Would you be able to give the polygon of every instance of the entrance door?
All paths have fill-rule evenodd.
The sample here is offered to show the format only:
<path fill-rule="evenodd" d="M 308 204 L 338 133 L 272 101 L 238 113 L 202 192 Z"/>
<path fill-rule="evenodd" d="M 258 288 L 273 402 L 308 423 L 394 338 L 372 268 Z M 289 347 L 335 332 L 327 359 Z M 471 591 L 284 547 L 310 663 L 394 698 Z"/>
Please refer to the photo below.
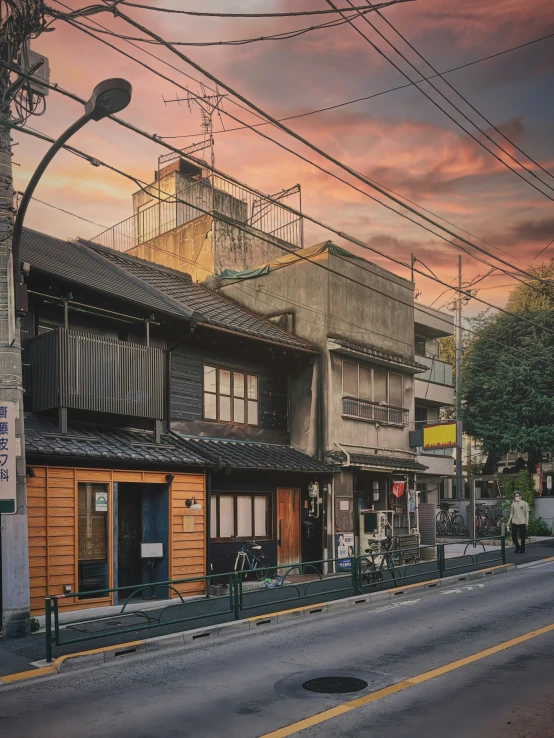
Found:
<path fill-rule="evenodd" d="M 142 565 L 140 554 L 141 531 L 142 527 L 141 516 L 141 491 L 139 486 L 130 485 L 126 489 L 124 484 L 120 484 L 118 494 L 118 583 L 119 587 L 142 585 Z M 126 596 L 131 593 L 128 591 Z"/>
<path fill-rule="evenodd" d="M 277 507 L 278 565 L 299 563 L 301 559 L 301 539 L 300 535 L 301 515 L 301 508 L 300 510 L 301 498 L 300 489 L 277 489 Z"/>

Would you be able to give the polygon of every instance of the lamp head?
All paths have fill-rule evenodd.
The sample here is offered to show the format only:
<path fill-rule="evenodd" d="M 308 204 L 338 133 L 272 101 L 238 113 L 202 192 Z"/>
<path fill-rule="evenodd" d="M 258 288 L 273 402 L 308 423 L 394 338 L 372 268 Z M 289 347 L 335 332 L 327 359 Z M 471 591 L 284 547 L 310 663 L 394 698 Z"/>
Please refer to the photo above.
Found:
<path fill-rule="evenodd" d="M 132 94 L 132 86 L 127 80 L 119 78 L 115 78 L 102 81 L 94 89 L 90 99 L 85 105 L 85 112 L 91 119 L 96 121 L 121 111 L 129 104 Z"/>

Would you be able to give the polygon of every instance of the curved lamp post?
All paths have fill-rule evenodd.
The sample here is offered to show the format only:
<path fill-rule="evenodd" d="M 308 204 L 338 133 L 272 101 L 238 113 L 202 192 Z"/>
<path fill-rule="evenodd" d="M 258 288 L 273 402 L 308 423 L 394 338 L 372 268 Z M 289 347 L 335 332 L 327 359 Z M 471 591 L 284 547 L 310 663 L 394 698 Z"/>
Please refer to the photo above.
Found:
<path fill-rule="evenodd" d="M 14 282 L 16 294 L 16 308 L 22 280 L 20 258 L 20 245 L 23 223 L 29 203 L 39 181 L 47 167 L 56 154 L 73 135 L 87 124 L 91 120 L 97 121 L 123 110 L 131 102 L 132 88 L 130 83 L 123 79 L 115 78 L 106 80 L 98 84 L 94 89 L 91 97 L 85 105 L 85 113 L 76 121 L 54 142 L 41 161 L 30 179 L 19 206 L 14 225 L 12 239 L 12 247 L 14 278 Z"/>

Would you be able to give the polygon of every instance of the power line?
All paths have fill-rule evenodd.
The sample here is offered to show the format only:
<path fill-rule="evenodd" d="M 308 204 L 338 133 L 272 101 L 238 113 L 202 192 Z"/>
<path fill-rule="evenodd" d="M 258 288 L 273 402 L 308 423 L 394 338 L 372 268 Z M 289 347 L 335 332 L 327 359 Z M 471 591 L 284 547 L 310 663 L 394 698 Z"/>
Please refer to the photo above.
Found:
<path fill-rule="evenodd" d="M 448 243 L 462 250 L 473 258 L 479 260 L 474 254 L 470 254 L 459 245 L 454 243 L 410 218 L 391 207 L 340 177 L 308 159 L 281 143 L 255 129 L 258 124 L 246 124 L 238 118 L 224 110 L 222 112 L 236 122 L 243 124 L 244 127 L 253 131 L 265 139 L 277 145 L 281 148 L 336 179 L 395 213 L 403 217 Z M 108 46 L 114 50 L 142 66 L 163 79 L 170 82 L 190 94 L 193 94 L 185 87 L 119 48 L 111 44 L 104 39 L 97 36 L 90 30 L 75 24 L 75 28 L 82 31 L 96 40 Z M 403 195 L 400 195 L 390 188 L 380 185 L 374 180 L 370 180 L 385 190 L 399 197 L 413 205 L 454 227 L 461 231 L 503 253 L 508 254 L 511 258 L 515 258 L 503 249 L 475 235 L 446 219 L 419 205 Z M 190 79 L 202 84 L 189 74 L 169 63 L 157 56 L 135 44 L 129 41 L 125 41 L 130 45 Z M 463 241 L 474 248 L 504 263 L 507 263 L 488 253 L 487 251 L 452 233 L 445 228 L 446 232 Z M 198 163 L 193 157 L 183 155 L 180 151 L 161 141 L 162 137 L 154 136 L 156 140 L 172 150 L 181 154 L 182 156 Z M 247 107 L 231 99 L 231 102 L 240 108 L 252 112 Z M 59 0 L 55 0 L 56 3 L 70 9 L 67 5 Z M 106 28 L 96 21 L 91 21 L 98 27 Z M 72 25 L 72 21 L 64 18 L 62 19 Z M 254 115 L 261 119 L 261 116 L 254 112 Z M 175 54 L 180 54 L 175 49 Z M 437 227 L 442 228 L 443 227 L 437 224 Z M 269 120 L 267 124 L 272 124 Z M 514 257 L 519 261 L 518 257 Z"/>
<path fill-rule="evenodd" d="M 380 186 L 397 196 L 402 198 L 411 204 L 416 206 L 454 227 L 487 245 L 518 260 L 522 263 L 530 266 L 529 264 L 514 256 L 505 250 L 474 234 L 464 229 L 439 215 L 416 203 L 406 197 L 383 185 Z M 74 26 L 92 37 L 147 69 L 158 76 L 174 84 L 185 91 L 190 92 L 188 89 L 149 66 L 115 46 L 103 39 L 96 36 L 88 30 L 80 26 Z M 519 49 L 531 44 L 554 37 L 554 33 L 540 38 L 483 58 L 454 68 L 448 71 L 453 71 L 502 55 L 511 51 Z M 147 50 L 130 41 L 125 42 L 145 54 L 153 58 L 186 77 L 200 84 L 202 84 L 189 74 L 178 68 Z M 227 130 L 235 130 L 252 129 L 264 125 L 271 125 L 271 123 L 265 121 L 259 124 L 242 125 L 237 128 Z M 411 83 L 390 89 L 390 91 L 411 87 Z M 223 110 L 221 111 L 233 120 L 241 123 L 243 122 Z M 70 10 L 72 9 L 60 0 L 53 0 L 58 4 Z M 245 111 L 249 109 L 233 100 L 231 102 Z M 94 20 L 90 20 L 98 27 L 107 30 L 105 26 Z M 312 113 L 308 113 L 281 119 L 279 120 L 287 120 Z M 277 143 L 268 136 L 263 136 L 268 140 Z M 170 137 L 155 136 L 159 139 L 166 139 Z M 332 109 L 335 107 L 341 107 L 338 105 L 326 109 Z M 370 96 L 364 99 L 369 99 L 375 96 Z M 255 114 L 259 119 L 262 116 Z M 286 151 L 290 151 L 288 148 L 284 147 Z M 376 96 L 385 93 L 377 93 Z M 197 133 L 193 135 L 197 138 Z M 477 258 L 472 254 L 472 258 Z M 345 105 L 351 103 L 343 103 Z M 323 168 L 322 171 L 327 172 Z M 226 132 L 224 130 L 219 132 Z M 338 179 L 342 182 L 344 180 Z"/>
<path fill-rule="evenodd" d="M 162 37 L 123 14 L 115 7 L 114 13 L 142 32 L 158 40 L 171 52 L 203 74 L 214 83 L 222 87 L 258 114 L 264 117 L 276 127 L 302 143 L 323 157 L 366 184 L 397 204 L 471 247 L 508 266 L 514 268 L 511 264 L 498 257 L 493 256 L 488 252 L 429 218 L 390 194 L 388 190 L 377 183 L 323 150 L 311 142 L 278 121 L 272 116 L 209 72 L 180 51 L 164 41 Z M 448 242 L 452 243 L 447 239 L 391 207 L 340 177 L 275 140 L 256 130 L 257 134 L 269 140 L 315 167 L 330 175 L 390 210 Z M 227 113 L 225 114 L 241 123 L 245 123 Z M 528 277 L 529 273 L 519 270 Z M 452 245 L 461 248 L 457 243 Z M 533 277 L 538 281 L 542 281 L 537 277 Z"/>
<path fill-rule="evenodd" d="M 439 76 L 446 85 L 491 127 L 511 145 L 536 166 L 554 180 L 554 176 L 551 173 L 522 149 L 512 140 L 507 136 L 487 118 L 438 71 L 408 40 L 388 19 L 385 15 L 382 14 L 376 6 L 372 5 L 371 0 L 366 0 L 367 4 L 375 9 L 377 14 L 408 46 L 435 74 Z M 534 172 L 529 172 L 541 182 L 543 182 Z"/>
<path fill-rule="evenodd" d="M 468 135 L 480 146 L 489 153 L 499 162 L 514 173 L 525 182 L 554 203 L 554 198 L 526 178 L 487 146 L 443 107 L 417 83 L 381 49 L 360 29 L 355 25 L 350 17 L 348 23 L 376 52 L 386 60 L 426 97 L 431 103 L 445 114 L 451 121 Z M 528 173 L 537 178 L 539 182 L 550 190 L 554 191 L 552 187 L 539 178 L 522 163 L 514 157 L 484 131 L 437 87 L 432 81 L 427 83 L 455 110 L 489 141 Z M 420 73 L 412 62 L 373 24 L 362 14 L 358 12 L 359 17 L 363 19 L 395 52 L 399 56 L 420 76 Z M 332 8 L 336 7 L 332 0 L 325 0 Z M 342 11 L 341 16 L 345 17 Z"/>
<path fill-rule="evenodd" d="M 142 181 L 134 176 L 66 144 L 64 148 L 88 160 L 97 166 L 102 165 L 132 181 L 143 191 L 150 196 L 163 202 L 168 202 L 171 197 L 176 202 L 193 207 L 200 212 L 210 216 L 272 245 L 301 260 L 310 262 L 316 266 L 394 301 L 409 307 L 413 307 L 413 302 L 407 302 L 375 288 L 370 288 L 365 284 L 346 275 L 326 267 L 319 262 L 313 261 L 299 250 L 286 248 L 283 244 L 247 225 L 239 222 L 220 213 L 215 213 L 180 198 L 175 194 L 160 190 L 154 191 L 148 183 Z M 522 316 L 490 303 L 458 287 L 455 292 L 478 301 L 489 307 L 554 335 L 554 331 Z M 351 236 L 343 234 L 346 239 L 395 263 L 406 268 L 411 267 L 398 259 L 387 255 Z M 11 127 L 22 132 L 36 136 L 50 142 L 55 140 L 45 134 L 29 128 L 23 128 L 15 124 L 6 123 Z M 446 287 L 450 287 L 449 284 L 414 267 L 415 272 Z M 335 233 L 341 233 L 330 226 L 324 226 Z M 348 259 L 338 256 L 348 263 Z M 370 270 L 360 267 L 366 271 Z M 162 194 L 167 197 L 162 198 Z"/>
<path fill-rule="evenodd" d="M 425 212 L 427 212 L 437 218 L 454 227 L 487 245 L 511 257 L 516 259 L 523 264 L 530 266 L 527 262 L 522 261 L 519 257 L 514 256 L 505 250 L 476 235 L 457 225 L 428 209 L 416 203 L 405 196 L 400 194 L 388 187 L 382 185 L 380 186 L 413 205 L 418 207 Z M 77 29 L 82 31 L 121 54 L 147 69 L 156 75 L 174 84 L 183 90 L 189 93 L 191 92 L 189 90 L 173 80 L 167 77 L 160 72 L 147 65 L 134 57 L 126 53 L 121 49 L 111 44 L 104 39 L 98 37 L 88 30 L 81 26 L 75 26 Z M 172 69 L 182 74 L 188 78 L 198 82 L 200 85 L 200 82 L 188 74 L 148 51 L 129 41 L 125 41 L 127 43 L 151 57 L 161 62 Z M 259 124 L 242 125 L 234 129 L 226 129 L 230 131 L 235 130 L 252 130 L 257 127 L 264 125 L 272 125 L 268 122 L 263 122 Z M 280 146 L 289 152 L 299 156 L 299 155 L 275 141 L 268 136 L 262 136 L 266 139 Z M 521 48 L 526 45 L 554 36 L 554 33 L 550 36 L 546 36 L 541 39 L 538 39 L 513 48 L 516 49 Z M 486 57 L 483 59 L 489 59 L 511 51 L 511 49 Z M 290 116 L 287 118 L 278 119 L 280 120 L 287 120 L 304 115 L 308 115 L 312 113 L 306 113 L 295 116 Z M 399 87 L 393 88 L 389 91 L 410 87 L 413 85 L 409 84 L 407 85 L 403 85 Z M 223 110 L 221 111 L 232 119 L 241 122 L 235 117 Z M 482 60 L 478 60 L 474 62 L 454 68 L 455 69 L 460 69 Z M 172 137 L 155 136 L 155 138 L 159 140 L 161 139 L 165 140 Z M 246 108 L 232 100 L 230 101 L 242 109 L 246 110 Z M 59 0 L 54 1 L 67 8 L 69 7 Z M 105 28 L 95 21 L 91 21 L 101 28 Z M 467 252 L 464 252 L 478 260 L 476 256 Z M 331 174 L 326 170 L 319 167 L 324 172 Z M 338 177 L 339 181 L 349 184 Z M 340 107 L 337 105 L 327 109 L 331 109 L 334 107 Z M 308 160 L 304 159 L 303 160 L 311 164 Z M 195 138 L 200 134 L 194 134 Z M 441 237 L 438 233 L 434 235 Z M 385 93 L 377 93 L 377 95 L 383 94 Z M 226 132 L 224 128 L 221 132 Z M 447 239 L 443 239 L 450 243 Z M 343 104 L 349 104 L 348 102 Z M 177 149 L 171 149 L 175 151 Z M 380 202 L 377 199 L 376 202 Z M 456 246 L 458 245 L 454 244 L 452 245 Z"/>
<path fill-rule="evenodd" d="M 257 42 L 268 41 L 289 40 L 313 31 L 341 26 L 347 23 L 348 19 L 344 19 L 338 20 L 328 21 L 324 23 L 312 26 L 259 37 L 224 41 L 176 41 L 168 42 L 175 46 L 207 47 L 216 46 L 236 46 L 245 45 Z M 125 40 L 149 44 L 159 45 L 159 42 L 147 39 L 119 34 L 109 29 L 103 29 L 98 32 Z M 381 8 L 412 1 L 413 0 L 392 0 L 392 2 L 381 4 Z M 70 17 L 76 25 L 81 25 L 76 18 L 82 17 L 79 13 L 71 13 Z M 373 8 L 366 7 L 360 11 L 362 15 L 373 11 Z M 56 13 L 53 9 L 49 9 L 49 12 Z M 352 16 L 358 15 L 352 12 Z"/>
<path fill-rule="evenodd" d="M 33 196 L 31 199 L 42 204 L 59 211 L 94 225 L 99 226 L 103 228 L 107 228 L 106 226 L 97 222 L 88 219 L 84 217 L 77 214 L 54 205 L 41 200 Z M 18 191 L 17 195 L 23 195 L 24 193 Z"/>
<path fill-rule="evenodd" d="M 200 11 L 177 10 L 129 2 L 126 0 L 119 0 L 119 4 L 137 8 L 144 9 L 171 14 L 180 14 L 190 16 L 226 18 L 277 18 L 299 16 L 306 16 L 336 13 L 339 11 L 323 9 L 319 10 L 288 12 L 262 13 L 220 13 Z M 364 10 L 367 6 L 358 6 L 354 10 Z M 397 3 L 383 3 L 381 6 L 385 7 Z M 351 8 L 347 8 L 344 10 L 351 10 Z"/>
<path fill-rule="evenodd" d="M 371 95 L 362 97 L 325 107 L 277 119 L 280 121 L 288 121 L 329 111 L 372 99 L 392 92 L 413 87 L 413 84 L 403 84 Z M 549 35 L 530 41 L 478 59 L 420 79 L 416 84 L 448 74 L 506 54 L 547 39 L 554 38 L 554 33 Z M 213 132 L 214 135 L 244 130 L 248 130 L 249 126 L 237 126 L 239 127 L 218 130 Z M 201 134 L 182 134 L 171 136 L 160 136 L 161 139 L 168 140 L 184 138 L 198 137 Z M 258 127 L 272 125 L 265 120 L 264 122 L 252 124 L 252 127 Z"/>
<path fill-rule="evenodd" d="M 281 203 L 281 206 L 284 207 L 299 217 L 304 217 L 316 224 L 328 229 L 347 240 L 350 240 L 363 248 L 368 249 L 380 255 L 402 264 L 402 262 L 399 262 L 391 257 L 388 257 L 377 250 L 369 247 L 362 242 L 332 228 L 326 224 L 319 221 L 308 215 L 300 213 L 300 212 L 288 206 Z M 441 235 L 403 214 L 390 207 L 368 194 L 353 185 L 350 185 L 351 187 L 380 203 L 387 208 L 416 224 L 433 234 L 451 244 L 461 249 L 466 253 L 468 253 L 466 249 L 452 242 Z M 110 116 L 118 123 L 138 134 L 151 140 L 156 141 L 156 138 L 138 128 L 115 116 Z M 68 92 L 57 86 L 46 83 L 50 88 L 83 104 L 85 103 L 82 99 L 72 93 Z M 203 165 L 215 173 L 220 174 L 214 167 L 209 167 L 205 162 L 201 162 L 193 157 L 189 155 L 184 158 L 187 158 L 199 165 Z M 233 181 L 253 192 L 258 196 L 266 197 L 266 196 L 254 189 L 235 180 Z M 180 150 L 176 149 L 169 144 L 163 143 L 165 147 L 181 155 Z M 267 197 L 268 200 L 275 202 L 274 198 Z M 478 247 L 474 246 L 477 250 L 482 250 Z M 533 278 L 541 281 L 537 276 Z M 470 255 L 477 259 L 475 255 Z M 484 262 L 490 266 L 491 266 L 488 262 Z M 535 289 L 532 285 L 530 289 Z M 32 78 L 32 75 L 26 75 L 28 76 Z M 346 181 L 341 179 L 339 177 L 340 181 Z M 288 151 L 290 149 L 284 147 Z M 327 171 L 324 168 L 323 171 Z M 489 253 L 483 250 L 485 253 Z M 319 167 L 319 165 L 314 165 Z"/>

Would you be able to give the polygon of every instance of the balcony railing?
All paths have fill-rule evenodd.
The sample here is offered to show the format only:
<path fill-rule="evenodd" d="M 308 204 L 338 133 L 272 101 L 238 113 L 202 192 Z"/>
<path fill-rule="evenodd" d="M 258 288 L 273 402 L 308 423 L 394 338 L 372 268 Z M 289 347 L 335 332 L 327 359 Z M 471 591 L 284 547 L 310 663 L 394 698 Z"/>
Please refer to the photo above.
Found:
<path fill-rule="evenodd" d="M 38 411 L 62 407 L 156 419 L 164 418 L 165 362 L 163 350 L 69 329 L 58 328 L 31 339 L 26 343 L 26 352 L 30 366 L 32 409 Z"/>
<path fill-rule="evenodd" d="M 437 358 L 416 354 L 416 361 L 420 364 L 430 367 L 425 371 L 416 375 L 416 379 L 430 382 L 450 387 L 453 387 L 453 368 L 451 364 L 442 361 Z"/>
<path fill-rule="evenodd" d="M 409 420 L 409 413 L 408 409 L 391 406 L 351 397 L 343 397 L 343 415 L 354 418 L 387 424 L 402 425 L 407 425 Z"/>
<path fill-rule="evenodd" d="M 152 204 L 125 220 L 100 233 L 90 240 L 123 253 L 208 213 L 219 213 L 265 234 L 271 235 L 296 247 L 303 247 L 303 232 L 302 219 L 286 206 L 273 201 L 286 200 L 298 194 L 298 202 L 294 210 L 300 209 L 300 190 L 298 185 L 270 198 L 261 196 L 218 175 L 193 181 L 175 195 L 158 194 L 154 184 L 148 188 L 152 195 Z"/>

